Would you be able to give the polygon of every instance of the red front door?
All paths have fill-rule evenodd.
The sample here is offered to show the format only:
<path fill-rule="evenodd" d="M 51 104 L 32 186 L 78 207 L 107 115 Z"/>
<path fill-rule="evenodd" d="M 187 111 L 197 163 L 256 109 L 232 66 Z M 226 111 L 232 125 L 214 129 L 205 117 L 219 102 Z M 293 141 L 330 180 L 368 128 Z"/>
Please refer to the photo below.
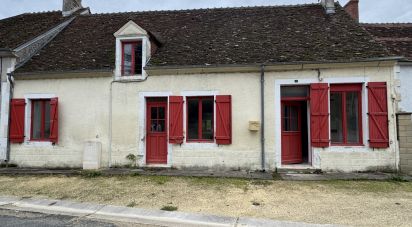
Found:
<path fill-rule="evenodd" d="M 301 102 L 297 101 L 283 101 L 282 104 L 282 136 L 281 140 L 282 152 L 282 164 L 294 164 L 303 162 L 302 155 L 302 141 L 301 118 L 301 114 L 302 106 Z"/>
<path fill-rule="evenodd" d="M 146 114 L 147 118 L 147 125 L 146 132 L 147 130 L 146 147 L 146 164 L 167 164 L 167 117 L 167 101 L 147 101 L 147 110 Z"/>

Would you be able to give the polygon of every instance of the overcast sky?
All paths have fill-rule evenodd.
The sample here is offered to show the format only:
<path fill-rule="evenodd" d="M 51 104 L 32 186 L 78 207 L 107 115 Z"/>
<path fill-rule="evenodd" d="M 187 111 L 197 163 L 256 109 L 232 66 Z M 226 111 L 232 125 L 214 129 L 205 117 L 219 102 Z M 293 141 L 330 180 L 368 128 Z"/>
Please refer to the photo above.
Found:
<path fill-rule="evenodd" d="M 317 3 L 319 0 L 83 0 L 83 5 L 91 8 L 92 13 L 114 12 L 133 11 L 159 10 L 176 9 L 203 8 L 223 7 L 244 6 L 267 5 L 304 4 L 302 3 Z M 360 0 L 360 18 L 361 22 L 412 22 L 412 0 Z M 62 0 L 0 0 L 0 19 L 27 12 L 34 12 L 56 10 L 61 10 Z M 341 5 L 347 4 L 348 0 L 340 0 Z"/>

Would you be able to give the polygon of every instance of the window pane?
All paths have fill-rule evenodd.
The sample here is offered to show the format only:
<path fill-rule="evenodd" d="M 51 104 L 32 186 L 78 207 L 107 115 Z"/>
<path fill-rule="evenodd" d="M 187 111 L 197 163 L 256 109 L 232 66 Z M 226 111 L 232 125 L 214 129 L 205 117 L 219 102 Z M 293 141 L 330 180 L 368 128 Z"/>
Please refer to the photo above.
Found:
<path fill-rule="evenodd" d="M 124 44 L 123 47 L 123 75 L 131 75 L 132 73 L 132 44 Z"/>
<path fill-rule="evenodd" d="M 290 115 L 291 113 L 290 117 L 289 122 L 290 120 L 290 130 L 288 131 L 298 131 L 298 118 L 299 112 L 297 111 L 299 111 L 298 107 L 294 106 L 289 106 L 290 110 Z"/>
<path fill-rule="evenodd" d="M 165 132 L 165 120 L 158 120 L 158 123 L 156 131 L 159 132 Z"/>
<path fill-rule="evenodd" d="M 284 86 L 282 87 L 281 88 L 281 97 L 307 97 L 308 95 L 308 87 L 306 86 Z"/>
<path fill-rule="evenodd" d="M 342 143 L 343 141 L 343 134 L 342 123 L 343 119 L 342 112 L 342 93 L 336 92 L 331 92 L 330 97 L 330 105 L 331 117 L 330 115 L 331 123 L 331 141 L 335 143 Z"/>
<path fill-rule="evenodd" d="M 33 101 L 32 103 L 33 107 L 32 120 L 32 139 L 41 139 L 41 126 L 42 118 L 41 114 L 42 102 L 40 101 Z"/>
<path fill-rule="evenodd" d="M 151 124 L 150 129 L 151 127 L 151 132 L 157 132 L 158 124 L 157 120 L 151 120 Z"/>
<path fill-rule="evenodd" d="M 165 119 L 165 108 L 163 107 L 159 107 L 158 110 L 159 115 L 159 119 Z"/>
<path fill-rule="evenodd" d="M 283 114 L 282 112 L 283 116 L 283 131 L 290 131 L 289 124 L 289 109 L 287 105 L 282 105 L 283 109 L 282 108 Z"/>
<path fill-rule="evenodd" d="M 140 42 L 138 43 L 137 43 L 134 49 L 135 53 L 135 74 L 142 74 L 142 43 Z"/>
<path fill-rule="evenodd" d="M 188 99 L 188 139 L 199 139 L 198 127 L 199 115 L 199 103 L 197 99 Z"/>
<path fill-rule="evenodd" d="M 214 102 L 213 104 L 213 99 L 203 99 L 202 102 L 202 139 L 213 140 L 213 108 Z"/>
<path fill-rule="evenodd" d="M 151 107 L 151 119 L 157 119 L 157 114 L 158 116 L 157 112 L 158 108 L 156 107 Z"/>
<path fill-rule="evenodd" d="M 346 95 L 346 115 L 347 123 L 346 121 L 347 127 L 347 142 L 350 143 L 359 143 L 359 115 L 358 117 L 359 111 L 359 101 L 358 92 L 347 92 Z"/>
<path fill-rule="evenodd" d="M 44 112 L 45 120 L 44 125 L 45 123 L 44 128 L 44 138 L 47 139 L 50 137 L 50 101 L 45 101 L 45 107 Z"/>

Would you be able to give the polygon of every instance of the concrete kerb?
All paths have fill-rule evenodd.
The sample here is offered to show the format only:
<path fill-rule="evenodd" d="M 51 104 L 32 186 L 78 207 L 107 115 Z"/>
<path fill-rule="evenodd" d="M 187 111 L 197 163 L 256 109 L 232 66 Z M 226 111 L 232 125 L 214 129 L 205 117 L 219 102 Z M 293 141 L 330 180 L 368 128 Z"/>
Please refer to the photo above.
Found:
<path fill-rule="evenodd" d="M 0 208 L 15 210 L 20 210 L 44 213 L 78 216 L 82 216 L 86 218 L 104 219 L 109 220 L 122 221 L 145 224 L 151 224 L 169 226 L 264 226 L 294 226 L 315 227 L 334 226 L 332 225 L 308 224 L 307 223 L 289 222 L 277 221 L 266 219 L 257 219 L 241 217 L 239 218 L 197 214 L 181 212 L 170 212 L 158 210 L 150 210 L 138 208 L 134 208 L 115 206 L 86 203 L 82 203 L 60 200 L 36 199 L 29 198 L 7 197 L 4 196 L 0 198 Z"/>

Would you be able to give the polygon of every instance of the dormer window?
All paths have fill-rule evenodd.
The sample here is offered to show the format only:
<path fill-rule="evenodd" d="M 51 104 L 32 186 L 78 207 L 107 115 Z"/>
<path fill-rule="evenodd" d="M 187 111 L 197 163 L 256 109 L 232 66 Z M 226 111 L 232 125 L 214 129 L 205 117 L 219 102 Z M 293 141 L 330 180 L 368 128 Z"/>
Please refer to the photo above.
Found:
<path fill-rule="evenodd" d="M 145 79 L 147 75 L 144 68 L 151 54 L 151 36 L 142 28 L 133 21 L 130 21 L 127 23 L 114 34 L 116 41 L 116 46 L 115 63 L 116 67 L 114 72 L 116 80 L 141 79 Z"/>
<path fill-rule="evenodd" d="M 143 57 L 142 41 L 130 41 L 126 42 L 122 42 L 122 76 L 126 76 L 141 75 L 142 73 L 143 62 L 141 61 L 143 60 L 142 55 Z"/>

